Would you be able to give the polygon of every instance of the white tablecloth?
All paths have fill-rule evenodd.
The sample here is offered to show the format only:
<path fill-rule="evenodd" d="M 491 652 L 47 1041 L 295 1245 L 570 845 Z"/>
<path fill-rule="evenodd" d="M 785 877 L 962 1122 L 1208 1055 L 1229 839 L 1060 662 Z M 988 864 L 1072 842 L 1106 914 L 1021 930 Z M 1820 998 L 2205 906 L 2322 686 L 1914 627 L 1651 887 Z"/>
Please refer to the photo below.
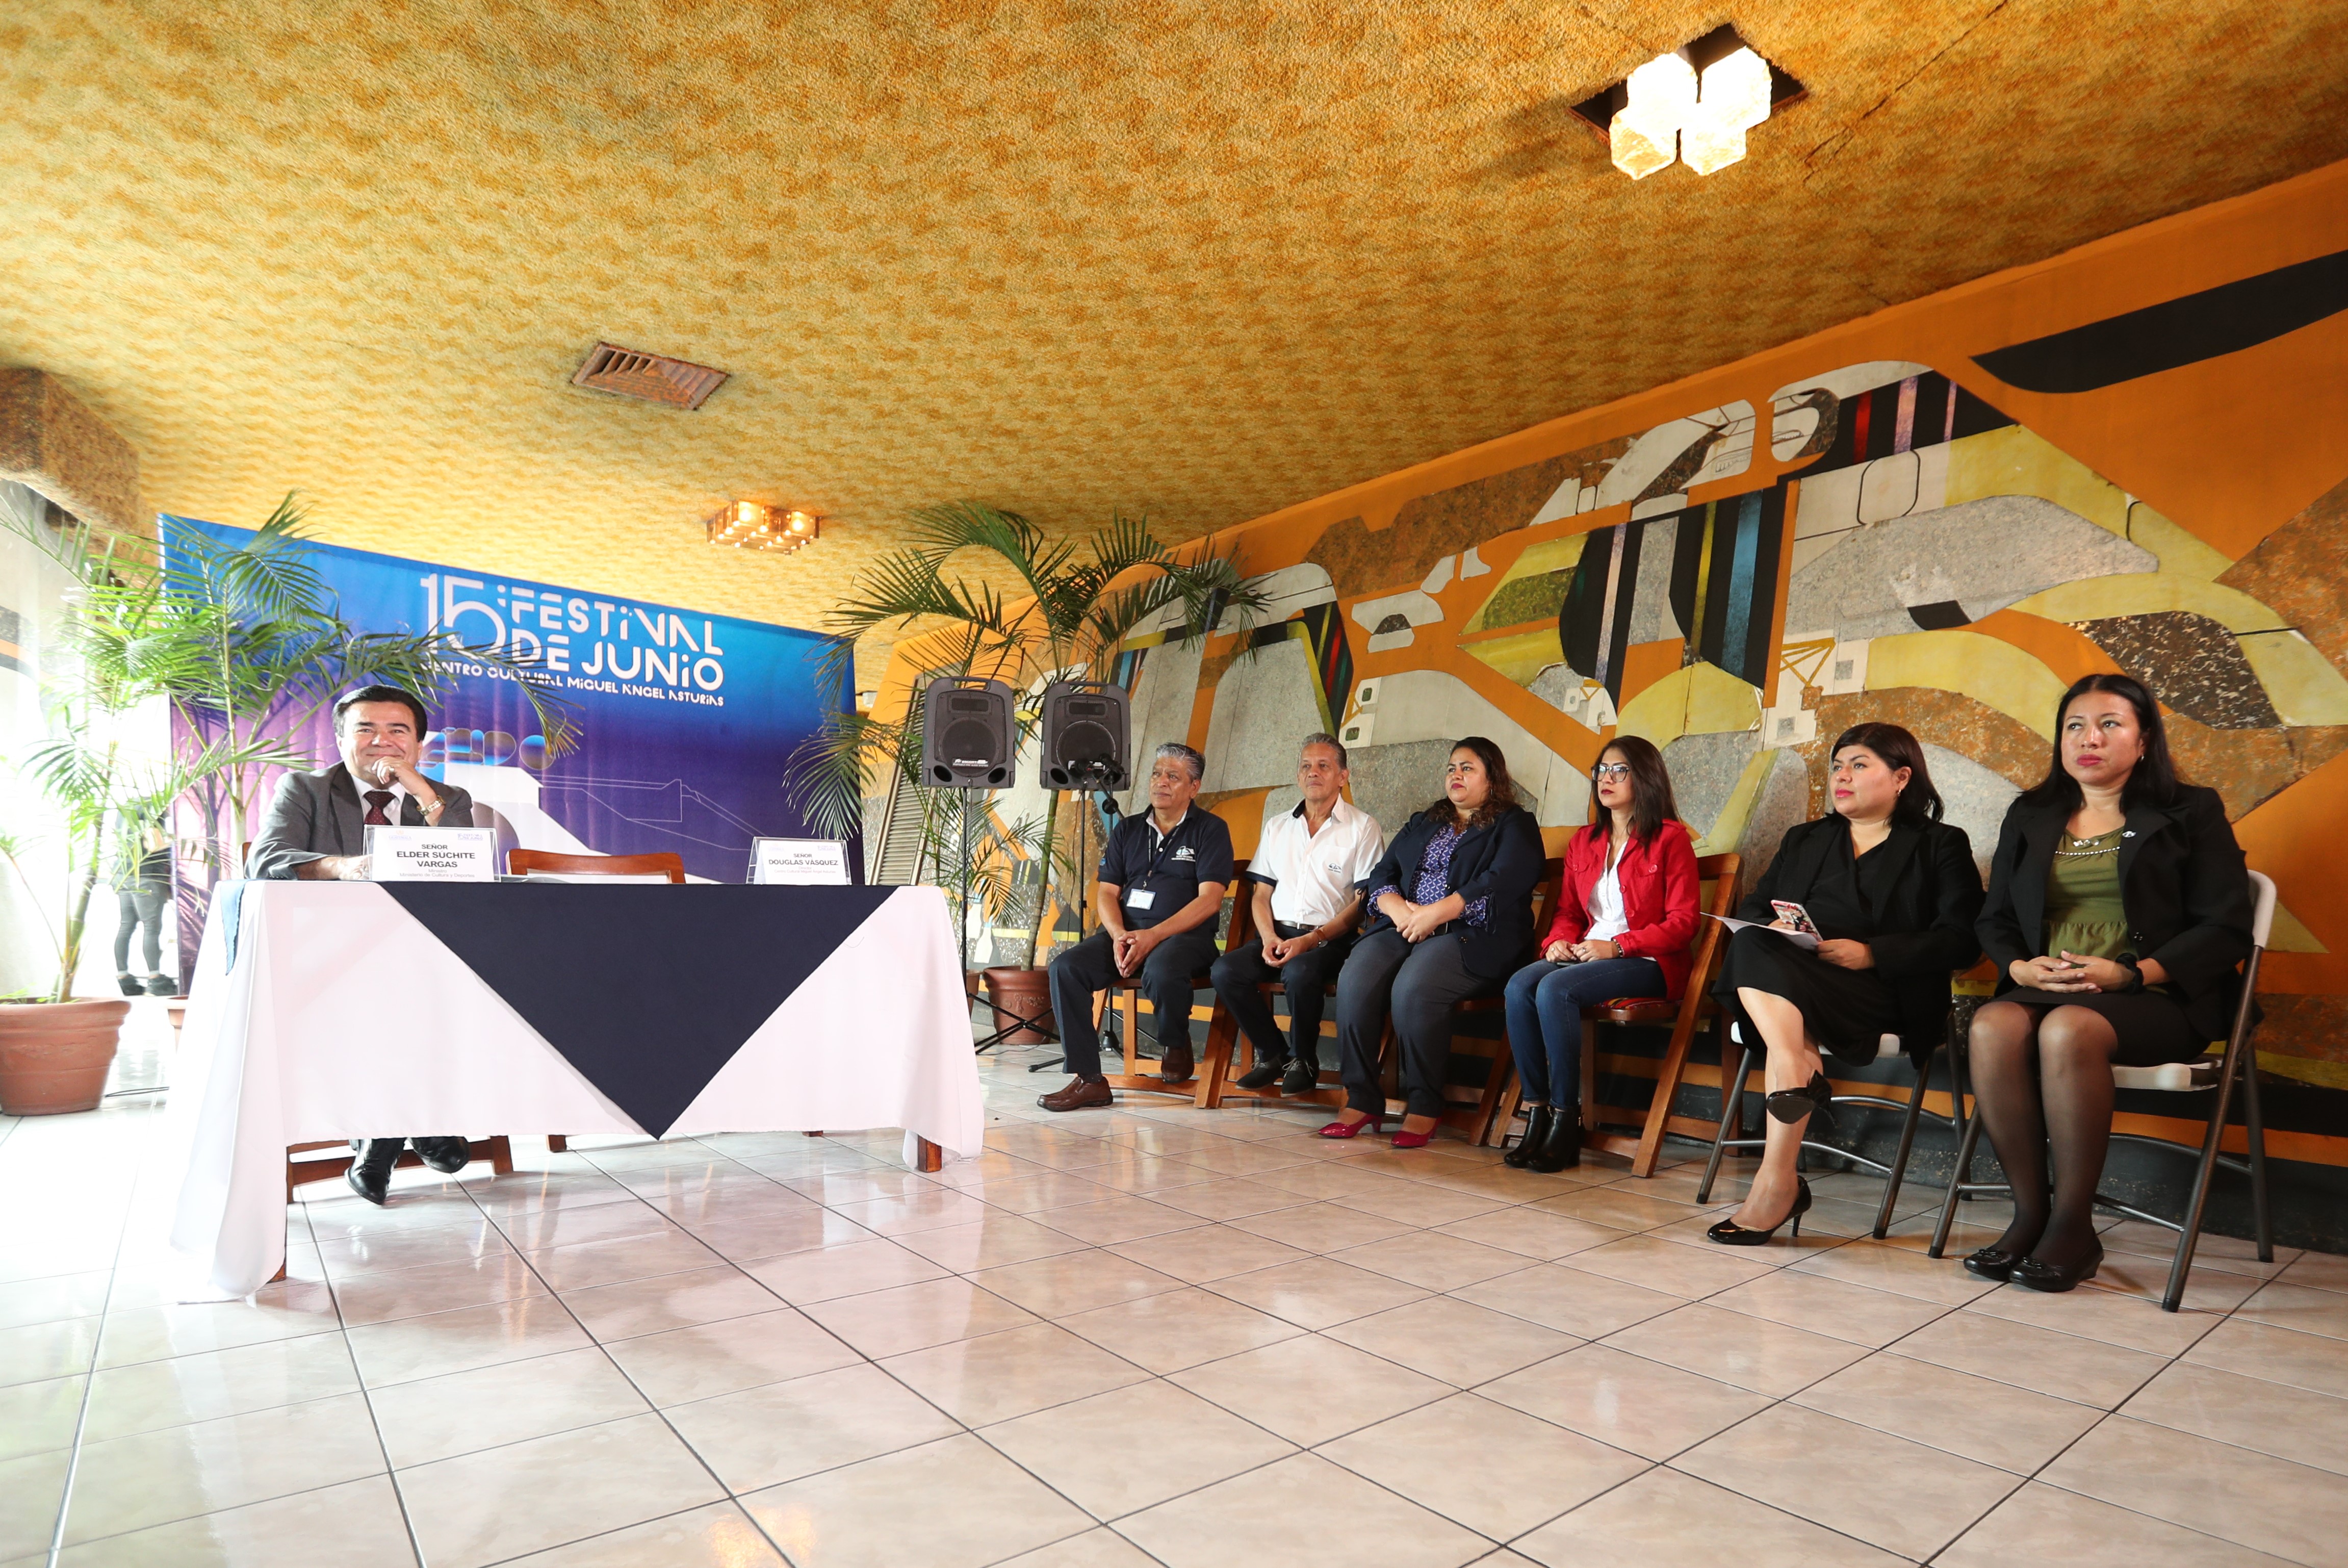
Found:
<path fill-rule="evenodd" d="M 365 883 L 281 882 L 248 884 L 231 967 L 223 920 L 208 923 L 185 1020 L 170 1109 L 185 1173 L 174 1212 L 170 1243 L 223 1295 L 246 1295 L 273 1276 L 283 1262 L 285 1150 L 294 1143 L 357 1136 L 637 1133 L 643 1131 L 383 888 Z M 763 1023 L 666 1133 L 902 1128 L 960 1156 L 980 1152 L 985 1119 L 950 917 L 938 889 L 898 889 Z"/>

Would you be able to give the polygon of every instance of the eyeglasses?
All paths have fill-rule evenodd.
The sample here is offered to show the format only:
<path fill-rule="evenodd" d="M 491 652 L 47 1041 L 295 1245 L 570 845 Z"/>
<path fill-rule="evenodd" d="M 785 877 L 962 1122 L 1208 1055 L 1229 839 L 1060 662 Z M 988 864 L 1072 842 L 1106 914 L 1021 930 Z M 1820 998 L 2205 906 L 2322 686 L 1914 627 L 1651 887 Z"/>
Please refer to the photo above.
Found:
<path fill-rule="evenodd" d="M 1596 765 L 1591 770 L 1592 779 L 1602 780 L 1609 778 L 1626 780 L 1632 773 L 1632 769 L 1629 764 L 1616 763 Z"/>

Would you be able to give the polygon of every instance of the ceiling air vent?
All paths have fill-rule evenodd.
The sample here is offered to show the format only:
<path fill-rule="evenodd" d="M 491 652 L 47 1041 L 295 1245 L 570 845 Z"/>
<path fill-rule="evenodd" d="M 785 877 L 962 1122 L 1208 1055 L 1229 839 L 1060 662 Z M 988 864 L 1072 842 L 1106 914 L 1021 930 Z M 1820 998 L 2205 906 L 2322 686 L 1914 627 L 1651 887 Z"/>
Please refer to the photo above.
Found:
<path fill-rule="evenodd" d="M 727 372 L 675 358 L 635 351 L 600 341 L 572 379 L 573 385 L 618 395 L 692 409 L 698 408 L 729 376 Z"/>

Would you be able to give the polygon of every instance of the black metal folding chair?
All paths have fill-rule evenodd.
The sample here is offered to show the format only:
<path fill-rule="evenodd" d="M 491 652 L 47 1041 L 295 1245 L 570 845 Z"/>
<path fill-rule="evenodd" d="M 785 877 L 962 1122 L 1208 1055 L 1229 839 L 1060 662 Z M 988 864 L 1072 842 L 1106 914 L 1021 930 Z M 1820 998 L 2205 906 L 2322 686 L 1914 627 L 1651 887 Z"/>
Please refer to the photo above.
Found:
<path fill-rule="evenodd" d="M 2161 1305 L 2167 1312 L 2178 1310 L 2202 1223 L 2212 1177 L 2219 1167 L 2250 1177 L 2259 1261 L 2273 1261 L 2261 1112 L 2255 1060 L 2250 1043 L 2254 1026 L 2254 994 L 2261 959 L 2269 940 L 2276 896 L 2272 880 L 2255 871 L 2249 872 L 2254 898 L 2253 946 L 2241 972 L 2233 1024 L 2221 1052 L 2190 1061 L 2141 1068 L 2114 1065 L 2115 1086 L 2122 1089 L 2183 1094 L 2215 1093 L 2183 1219 L 2171 1221 L 2097 1191 L 2097 1205 L 2178 1233 L 2179 1238 Z M 2011 1193 L 2005 1183 L 1973 1183 L 1969 1177 L 1981 1124 L 1976 1115 L 1962 1139 L 1957 1163 L 1929 1253 L 1941 1257 L 1958 1200 L 1970 1193 Z M 2237 1078 L 2242 1086 L 2247 1160 L 2239 1160 L 2220 1150 Z M 2145 1134 L 2114 1131 L 2113 1140 L 2173 1150 L 2189 1150 L 2191 1145 Z"/>
<path fill-rule="evenodd" d="M 1887 1178 L 1872 1235 L 1879 1239 L 1886 1236 L 1921 1118 L 1953 1128 L 1962 1144 L 1971 1130 L 1965 1123 L 1963 1084 L 1960 1076 L 1952 1076 L 1952 1115 L 1945 1116 L 1924 1109 L 1926 1090 L 1939 1042 L 1934 1040 L 1915 1057 L 1915 1086 L 1906 1101 L 1869 1094 L 1836 1094 L 1831 1097 L 1833 1106 L 1862 1105 L 1901 1111 L 1904 1119 L 1894 1160 L 1888 1165 L 1840 1147 L 1806 1137 L 1800 1146 L 1806 1150 L 1838 1157 Z M 1744 1039 L 1741 1024 L 1729 1025 L 1729 1038 L 1743 1048 L 1732 1082 L 1723 1084 L 1721 1117 L 1696 1202 L 1707 1202 L 1724 1155 L 1728 1150 L 1762 1149 L 1766 1138 L 1730 1138 L 1751 1071 L 1766 1047 Z M 1901 1036 L 1885 1033 L 1879 1040 L 1878 1062 L 1903 1055 L 1904 1043 Z M 1952 1064 L 1954 1074 L 1962 1069 Z"/>

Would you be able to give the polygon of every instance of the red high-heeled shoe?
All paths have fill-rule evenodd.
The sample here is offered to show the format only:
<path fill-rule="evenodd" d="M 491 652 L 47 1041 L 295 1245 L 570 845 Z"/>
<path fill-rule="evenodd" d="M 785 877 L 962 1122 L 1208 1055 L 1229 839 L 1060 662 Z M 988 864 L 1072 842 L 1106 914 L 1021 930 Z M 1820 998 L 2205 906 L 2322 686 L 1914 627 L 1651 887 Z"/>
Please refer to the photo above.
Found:
<path fill-rule="evenodd" d="M 1397 1150 L 1408 1150 L 1426 1147 L 1431 1141 L 1434 1135 L 1434 1129 L 1421 1133 L 1398 1129 L 1391 1140 L 1391 1147 Z"/>
<path fill-rule="evenodd" d="M 1361 1121 L 1349 1124 L 1341 1120 L 1330 1122 L 1318 1130 L 1321 1137 L 1334 1139 L 1351 1139 L 1358 1136 L 1365 1130 L 1375 1133 L 1382 1130 L 1383 1113 L 1370 1113 Z"/>

